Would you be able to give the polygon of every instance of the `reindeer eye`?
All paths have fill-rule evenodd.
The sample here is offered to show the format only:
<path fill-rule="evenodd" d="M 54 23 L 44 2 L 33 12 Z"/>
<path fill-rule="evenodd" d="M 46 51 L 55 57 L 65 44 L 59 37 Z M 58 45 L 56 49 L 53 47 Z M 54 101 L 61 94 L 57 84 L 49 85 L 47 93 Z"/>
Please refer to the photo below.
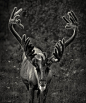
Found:
<path fill-rule="evenodd" d="M 38 65 L 35 59 L 32 61 L 32 63 L 37 69 Z"/>
<path fill-rule="evenodd" d="M 37 72 L 41 72 L 40 71 L 39 67 L 36 67 Z"/>
<path fill-rule="evenodd" d="M 36 68 L 37 71 L 39 68 L 38 64 L 36 63 L 34 63 L 34 65 Z"/>
<path fill-rule="evenodd" d="M 37 63 L 35 63 L 34 65 L 38 70 L 39 67 Z"/>

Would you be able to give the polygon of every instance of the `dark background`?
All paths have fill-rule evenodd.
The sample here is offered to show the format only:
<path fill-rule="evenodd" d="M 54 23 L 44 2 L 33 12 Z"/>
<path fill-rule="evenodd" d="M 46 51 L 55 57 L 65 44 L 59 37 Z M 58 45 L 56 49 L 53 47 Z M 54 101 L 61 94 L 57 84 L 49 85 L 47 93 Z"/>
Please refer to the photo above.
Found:
<path fill-rule="evenodd" d="M 49 57 L 52 53 L 56 42 L 64 37 L 66 39 L 70 37 L 74 31 L 70 30 L 66 30 L 65 27 L 65 22 L 63 21 L 61 17 L 67 13 L 68 11 L 73 10 L 77 16 L 79 25 L 78 28 L 77 36 L 71 45 L 68 46 L 65 51 L 63 57 L 59 63 L 53 64 L 51 68 L 53 72 L 53 76 L 51 81 L 47 98 L 47 103 L 86 103 L 86 0 L 0 0 L 0 103 L 26 103 L 27 99 L 27 92 L 26 88 L 21 79 L 19 72 L 20 68 L 22 59 L 21 60 L 22 51 L 19 44 L 13 35 L 9 32 L 8 25 L 9 18 L 12 11 L 15 6 L 19 8 L 23 8 L 23 12 L 21 16 L 22 23 L 25 27 L 24 31 L 16 27 L 16 29 L 19 33 L 21 37 L 25 32 L 26 35 L 30 37 L 31 41 L 36 47 L 41 48 L 43 52 L 47 52 L 48 56 Z"/>

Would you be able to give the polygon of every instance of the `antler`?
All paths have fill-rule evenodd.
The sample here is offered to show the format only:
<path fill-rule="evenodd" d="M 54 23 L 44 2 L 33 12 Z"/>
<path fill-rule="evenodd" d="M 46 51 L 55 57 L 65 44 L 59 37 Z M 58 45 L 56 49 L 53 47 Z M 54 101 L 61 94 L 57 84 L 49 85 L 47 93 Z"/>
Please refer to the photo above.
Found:
<path fill-rule="evenodd" d="M 17 7 L 14 7 L 14 8 L 11 14 L 9 21 L 9 28 L 11 32 L 16 38 L 19 42 L 21 45 L 21 38 L 14 28 L 14 26 L 15 24 L 21 28 L 25 28 L 24 27 L 21 23 L 21 20 L 17 18 L 21 17 L 20 16 L 21 11 L 22 13 L 22 8 L 17 11 Z"/>
<path fill-rule="evenodd" d="M 33 51 L 34 47 L 31 43 L 30 45 L 30 41 L 29 36 L 26 40 L 26 36 L 25 33 L 22 37 L 22 39 L 21 43 L 23 48 L 25 52 L 25 54 L 27 58 L 27 59 L 32 60 L 33 59 L 35 55 L 38 55 L 34 53 L 36 52 L 35 51 L 34 49 Z"/>
<path fill-rule="evenodd" d="M 74 13 L 75 12 L 71 11 L 67 13 L 69 17 L 69 20 L 68 20 L 63 16 L 64 21 L 67 23 L 65 27 L 67 29 L 73 29 L 73 34 L 65 43 L 65 47 L 66 47 L 75 39 L 77 32 L 76 34 L 76 30 L 78 26 L 77 18 Z"/>
<path fill-rule="evenodd" d="M 77 19 L 73 11 L 71 11 L 67 13 L 69 17 L 69 20 L 65 19 L 67 18 L 63 16 L 63 18 L 67 24 L 66 24 L 65 28 L 68 29 L 73 29 L 73 35 L 66 41 L 64 41 L 64 37 L 61 41 L 60 39 L 58 43 L 56 43 L 54 51 L 53 56 L 50 57 L 48 62 L 51 64 L 54 62 L 59 62 L 63 54 L 65 48 L 73 41 L 76 36 L 77 23 Z"/>
<path fill-rule="evenodd" d="M 24 27 L 21 23 L 21 20 L 19 19 L 20 15 L 21 11 L 22 13 L 22 8 L 18 10 L 17 11 L 17 7 L 14 7 L 13 12 L 11 14 L 9 21 L 9 28 L 11 32 L 16 38 L 19 42 L 23 48 L 25 52 L 26 56 L 30 61 L 36 54 L 33 53 L 36 52 L 32 49 L 35 47 L 31 44 L 30 45 L 30 40 L 28 37 L 26 40 L 26 35 L 25 34 L 21 37 L 23 38 L 21 38 L 14 28 L 14 25 L 16 25 L 21 28 L 25 28 Z"/>

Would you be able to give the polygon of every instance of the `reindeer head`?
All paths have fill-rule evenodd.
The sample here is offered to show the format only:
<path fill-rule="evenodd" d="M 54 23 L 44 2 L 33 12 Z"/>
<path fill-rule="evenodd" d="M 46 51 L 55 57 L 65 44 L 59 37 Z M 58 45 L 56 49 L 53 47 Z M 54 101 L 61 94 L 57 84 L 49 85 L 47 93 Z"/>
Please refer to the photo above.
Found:
<path fill-rule="evenodd" d="M 50 81 L 51 76 L 52 78 L 52 74 L 50 69 L 50 65 L 48 64 L 47 63 L 47 58 L 45 54 L 41 52 L 42 53 L 39 53 L 33 58 L 32 63 L 34 66 L 34 70 L 38 84 L 38 87 L 41 92 L 43 92 L 46 88 L 47 85 Z"/>

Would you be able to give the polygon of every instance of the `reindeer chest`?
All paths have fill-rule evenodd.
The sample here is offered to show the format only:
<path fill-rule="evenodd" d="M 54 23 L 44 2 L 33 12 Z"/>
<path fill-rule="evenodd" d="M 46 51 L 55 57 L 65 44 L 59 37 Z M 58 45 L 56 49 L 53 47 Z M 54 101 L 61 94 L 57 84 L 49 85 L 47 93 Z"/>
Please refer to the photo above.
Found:
<path fill-rule="evenodd" d="M 38 84 L 37 83 L 37 79 L 34 72 L 34 66 L 26 59 L 24 60 L 23 61 L 21 65 L 20 74 L 20 75 L 23 79 L 28 81 L 29 84 L 30 82 L 34 85 Z"/>

